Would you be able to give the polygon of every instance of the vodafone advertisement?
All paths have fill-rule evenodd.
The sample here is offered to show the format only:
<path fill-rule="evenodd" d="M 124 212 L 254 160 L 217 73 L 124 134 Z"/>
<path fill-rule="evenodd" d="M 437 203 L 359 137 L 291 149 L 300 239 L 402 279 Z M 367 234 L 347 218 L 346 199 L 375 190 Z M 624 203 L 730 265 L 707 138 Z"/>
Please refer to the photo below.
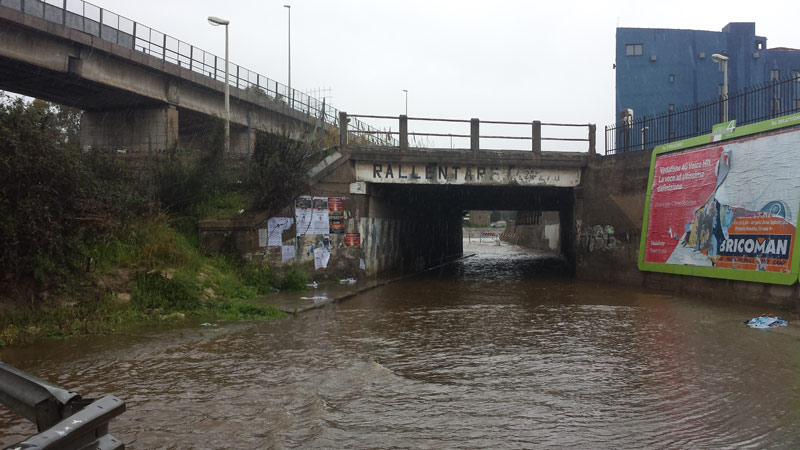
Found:
<path fill-rule="evenodd" d="M 656 156 L 654 168 L 644 249 L 644 262 L 686 266 L 716 267 L 739 270 L 790 273 L 800 197 L 800 132 L 796 129 L 750 138 L 744 138 Z"/>

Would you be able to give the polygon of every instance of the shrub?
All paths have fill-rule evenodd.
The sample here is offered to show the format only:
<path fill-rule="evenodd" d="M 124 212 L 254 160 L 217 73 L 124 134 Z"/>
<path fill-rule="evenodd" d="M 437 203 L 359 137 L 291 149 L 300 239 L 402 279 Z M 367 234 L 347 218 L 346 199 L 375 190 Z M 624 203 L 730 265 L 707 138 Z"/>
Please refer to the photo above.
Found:
<path fill-rule="evenodd" d="M 308 281 L 305 273 L 296 266 L 292 266 L 287 270 L 281 283 L 281 289 L 287 290 L 298 291 L 305 290 Z"/>
<path fill-rule="evenodd" d="M 170 279 L 157 272 L 139 273 L 135 276 L 131 297 L 131 305 L 140 310 L 148 312 L 157 309 L 165 312 L 193 310 L 200 307 L 202 303 L 200 287 L 190 281 L 175 277 Z"/>

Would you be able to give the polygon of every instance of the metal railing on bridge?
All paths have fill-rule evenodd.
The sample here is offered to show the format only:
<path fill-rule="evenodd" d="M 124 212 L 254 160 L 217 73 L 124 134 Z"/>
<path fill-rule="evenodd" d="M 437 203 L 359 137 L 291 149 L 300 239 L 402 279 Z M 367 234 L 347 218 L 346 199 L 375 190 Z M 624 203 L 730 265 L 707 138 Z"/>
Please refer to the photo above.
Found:
<path fill-rule="evenodd" d="M 711 132 L 713 126 L 724 121 L 726 106 L 728 110 L 728 120 L 736 120 L 737 127 L 794 113 L 800 112 L 800 71 L 794 71 L 794 78 L 767 82 L 729 94 L 726 99 L 722 96 L 676 110 L 639 118 L 628 122 L 621 122 L 605 127 L 605 154 L 612 154 L 647 149 L 663 144 L 706 134 Z"/>
<path fill-rule="evenodd" d="M 126 48 L 138 51 L 224 83 L 225 79 L 225 59 L 137 22 L 83 0 L 0 0 L 0 6 L 12 8 L 27 14 L 83 32 Z M 277 106 L 298 112 L 314 118 L 324 117 L 325 123 L 338 127 L 338 110 L 320 100 L 229 61 L 229 84 L 233 87 L 247 91 L 262 98 L 263 106 L 274 108 Z M 377 144 L 391 144 L 391 140 L 385 141 L 376 128 L 355 119 L 350 125 L 352 129 L 363 132 Z"/>
<path fill-rule="evenodd" d="M 367 115 L 350 115 L 345 112 L 340 112 L 339 122 L 340 126 L 339 136 L 341 145 L 359 146 L 363 145 L 367 146 L 372 145 L 368 137 L 375 134 L 385 135 L 385 140 L 397 138 L 397 143 L 391 145 L 404 149 L 409 149 L 409 137 L 452 138 L 469 139 L 469 147 L 460 150 L 481 150 L 481 139 L 488 139 L 498 141 L 530 141 L 529 150 L 538 155 L 542 152 L 542 141 L 579 142 L 587 142 L 589 154 L 596 154 L 596 124 L 581 124 L 547 123 L 539 121 L 526 122 L 512 121 L 482 121 L 476 118 L 468 119 L 455 119 L 397 116 Z M 417 132 L 409 131 L 408 125 L 409 121 L 452 124 L 469 124 L 470 134 L 462 133 Z M 351 119 L 366 118 L 397 121 L 399 131 L 359 130 L 346 126 Z M 525 127 L 529 134 L 501 135 L 480 133 L 481 124 L 498 125 L 517 127 Z M 587 137 L 561 136 L 555 137 L 542 135 L 542 127 L 563 128 L 587 128 Z M 418 143 L 417 148 L 444 149 L 448 147 L 435 147 Z"/>

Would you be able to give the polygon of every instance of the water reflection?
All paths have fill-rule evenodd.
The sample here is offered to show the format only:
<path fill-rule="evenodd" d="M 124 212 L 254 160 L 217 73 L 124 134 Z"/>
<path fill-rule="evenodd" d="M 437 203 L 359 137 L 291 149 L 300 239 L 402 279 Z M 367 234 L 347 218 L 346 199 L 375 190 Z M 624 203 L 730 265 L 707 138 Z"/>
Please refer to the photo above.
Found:
<path fill-rule="evenodd" d="M 616 286 L 577 282 L 559 275 L 558 263 L 506 247 L 483 247 L 483 253 L 454 265 L 362 294 L 348 301 L 278 322 L 228 325 L 212 329 L 166 330 L 121 338 L 62 343 L 4 354 L 7 361 L 62 385 L 98 396 L 111 391 L 127 401 L 129 410 L 111 425 L 113 433 L 134 448 L 180 447 L 351 448 L 744 448 L 793 448 L 800 440 L 799 336 L 796 325 L 777 330 L 750 330 L 740 322 L 761 312 L 741 306 L 707 303 Z M 26 433 L 22 421 L 0 412 L 0 429 L 5 444 Z"/>

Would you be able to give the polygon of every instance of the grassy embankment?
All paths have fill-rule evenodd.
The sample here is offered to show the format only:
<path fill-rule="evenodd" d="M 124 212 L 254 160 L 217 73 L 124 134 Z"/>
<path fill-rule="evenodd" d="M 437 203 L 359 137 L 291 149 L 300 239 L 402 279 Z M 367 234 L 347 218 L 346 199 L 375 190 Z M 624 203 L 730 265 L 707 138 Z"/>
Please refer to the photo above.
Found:
<path fill-rule="evenodd" d="M 256 157 L 248 174 L 230 171 L 220 156 L 222 123 L 211 124 L 207 141 L 209 150 L 189 160 L 177 148 L 154 163 L 148 174 L 152 189 L 144 190 L 130 169 L 110 155 L 82 149 L 78 144 L 79 112 L 36 101 L 31 103 L 0 97 L 0 233 L 5 241 L 0 248 L 0 348 L 45 337 L 58 338 L 90 334 L 119 333 L 148 324 L 193 320 L 254 320 L 281 317 L 281 312 L 257 300 L 274 289 L 305 289 L 306 277 L 297 267 L 276 274 L 263 264 L 246 263 L 239 258 L 205 253 L 199 249 L 196 227 L 197 219 L 228 216 L 242 209 L 270 210 L 264 199 L 283 204 L 291 197 L 298 173 L 304 173 L 305 156 L 279 139 L 257 141 Z"/>

